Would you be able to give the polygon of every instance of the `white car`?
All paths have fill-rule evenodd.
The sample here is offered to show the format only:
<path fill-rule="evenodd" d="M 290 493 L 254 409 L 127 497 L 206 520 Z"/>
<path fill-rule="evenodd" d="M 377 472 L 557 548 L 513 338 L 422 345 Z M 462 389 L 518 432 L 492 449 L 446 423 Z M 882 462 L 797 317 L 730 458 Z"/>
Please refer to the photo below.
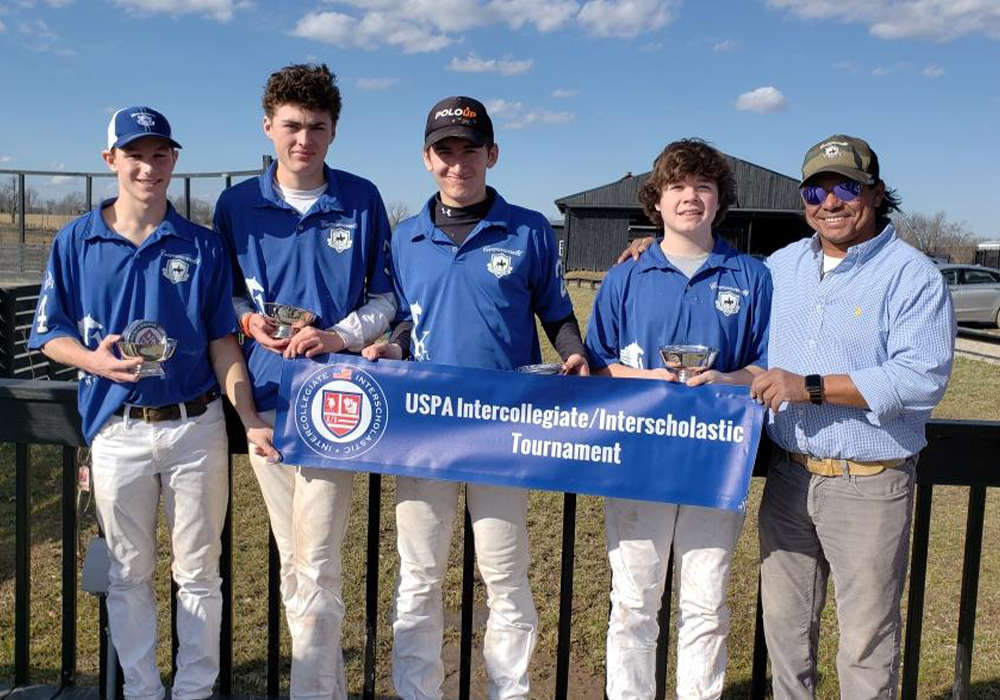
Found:
<path fill-rule="evenodd" d="M 978 265 L 939 264 L 938 267 L 949 286 L 955 309 L 957 322 L 980 322 L 993 324 L 1000 329 L 1000 270 Z"/>

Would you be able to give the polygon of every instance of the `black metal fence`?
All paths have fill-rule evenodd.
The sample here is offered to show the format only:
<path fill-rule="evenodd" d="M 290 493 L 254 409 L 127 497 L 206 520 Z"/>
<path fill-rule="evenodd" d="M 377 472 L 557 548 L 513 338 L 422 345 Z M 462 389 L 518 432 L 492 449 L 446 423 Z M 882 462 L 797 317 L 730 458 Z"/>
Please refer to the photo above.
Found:
<path fill-rule="evenodd" d="M 18 686 L 29 684 L 31 563 L 29 482 L 31 474 L 28 446 L 32 444 L 62 445 L 62 636 L 61 687 L 73 686 L 76 673 L 76 638 L 77 555 L 75 495 L 77 471 L 76 447 L 82 444 L 76 405 L 76 385 L 71 382 L 0 379 L 0 443 L 15 444 L 15 581 L 14 684 Z M 1000 422 L 932 421 L 927 429 L 929 443 L 919 460 L 902 678 L 902 698 L 916 698 L 933 489 L 938 485 L 970 486 L 955 659 L 954 698 L 967 698 L 973 657 L 977 595 L 987 488 L 1000 486 Z M 375 698 L 376 624 L 378 601 L 378 553 L 382 479 L 375 473 L 369 476 L 363 698 Z M 566 493 L 564 499 L 555 698 L 568 697 L 576 512 L 576 494 Z M 473 576 L 472 529 L 466 512 L 461 607 L 460 699 L 470 697 L 472 642 Z M 224 604 L 219 695 L 231 696 L 233 676 L 232 617 L 232 528 L 227 514 L 221 564 Z M 268 572 L 268 633 L 266 671 L 268 697 L 279 695 L 279 634 L 281 622 L 277 551 L 271 539 Z M 759 592 L 750 696 L 765 698 L 767 658 L 762 633 Z M 658 698 L 664 697 L 672 577 L 668 575 L 660 617 Z M 227 412 L 231 455 L 246 452 L 246 440 L 234 413 Z M 770 449 L 765 440 L 757 459 L 755 476 L 764 476 Z M 105 692 L 106 642 L 101 639 L 101 695 Z"/>
<path fill-rule="evenodd" d="M 29 233 L 53 234 L 60 226 L 43 223 L 49 215 L 62 222 L 66 216 L 50 215 L 36 203 L 32 203 L 27 182 L 28 177 L 58 178 L 61 183 L 79 179 L 83 186 L 83 196 L 81 202 L 84 211 L 89 211 L 95 205 L 94 188 L 95 179 L 117 177 L 112 172 L 79 172 L 0 169 L 0 178 L 11 176 L 16 184 L 8 200 L 0 204 L 0 214 L 10 214 L 14 234 L 4 236 L 0 243 L 0 279 L 15 278 L 23 280 L 25 276 L 37 277 L 43 269 L 48 256 L 50 235 L 45 235 L 43 240 L 29 240 Z M 260 174 L 261 170 L 240 170 L 242 171 L 177 173 L 172 176 L 173 182 L 183 182 L 183 199 L 172 197 L 186 218 L 192 219 L 192 181 L 200 179 L 222 179 L 226 188 L 230 187 L 234 177 L 247 177 Z M 264 168 L 269 164 L 269 156 L 264 156 Z M 43 217 L 41 221 L 33 221 L 33 217 Z M 78 214 L 83 212 L 76 211 L 65 214 Z"/>

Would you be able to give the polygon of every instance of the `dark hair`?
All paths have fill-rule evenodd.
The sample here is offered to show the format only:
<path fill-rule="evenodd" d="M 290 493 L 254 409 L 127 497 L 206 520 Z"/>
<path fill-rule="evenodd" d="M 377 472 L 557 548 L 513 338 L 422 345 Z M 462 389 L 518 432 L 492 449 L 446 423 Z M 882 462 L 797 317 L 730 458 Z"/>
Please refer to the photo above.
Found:
<path fill-rule="evenodd" d="M 875 211 L 877 220 L 888 219 L 890 211 L 900 211 L 901 203 L 901 199 L 895 189 L 890 189 L 882 180 L 877 181 L 882 182 L 884 186 L 884 191 L 882 201 Z"/>
<path fill-rule="evenodd" d="M 328 111 L 335 127 L 338 121 L 341 108 L 341 95 L 336 83 L 336 75 L 329 70 L 326 64 L 296 64 L 287 66 L 271 74 L 266 84 L 262 102 L 265 113 L 269 118 L 274 116 L 277 109 L 284 104 L 291 104 L 317 111 Z"/>
<path fill-rule="evenodd" d="M 647 217 L 658 227 L 663 227 L 663 219 L 656 207 L 661 198 L 663 188 L 670 183 L 679 181 L 689 175 L 701 176 L 716 181 L 720 206 L 711 225 L 716 226 L 724 219 L 727 209 L 736 202 L 736 182 L 725 156 L 702 139 L 686 138 L 669 143 L 654 161 L 652 172 L 639 189 L 638 198 Z"/>

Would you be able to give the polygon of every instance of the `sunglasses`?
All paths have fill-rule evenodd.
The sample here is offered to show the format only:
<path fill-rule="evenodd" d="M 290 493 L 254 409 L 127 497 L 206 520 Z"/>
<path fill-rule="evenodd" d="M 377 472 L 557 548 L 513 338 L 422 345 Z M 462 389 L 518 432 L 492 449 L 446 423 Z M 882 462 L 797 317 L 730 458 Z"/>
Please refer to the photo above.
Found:
<path fill-rule="evenodd" d="M 843 202 L 850 202 L 856 199 L 860 195 L 863 185 L 857 181 L 846 179 L 828 188 L 817 184 L 800 186 L 801 196 L 805 203 L 815 206 L 820 204 L 825 200 L 828 193 L 832 192 L 837 198 Z"/>

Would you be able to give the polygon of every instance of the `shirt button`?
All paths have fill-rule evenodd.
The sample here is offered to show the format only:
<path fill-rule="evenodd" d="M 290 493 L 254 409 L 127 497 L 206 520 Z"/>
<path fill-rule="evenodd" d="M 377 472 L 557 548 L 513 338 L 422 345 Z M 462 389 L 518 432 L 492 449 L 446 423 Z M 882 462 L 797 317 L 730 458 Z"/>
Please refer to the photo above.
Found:
<path fill-rule="evenodd" d="M 297 228 L 298 231 L 302 231 L 303 230 L 303 226 L 302 225 L 298 225 Z"/>

